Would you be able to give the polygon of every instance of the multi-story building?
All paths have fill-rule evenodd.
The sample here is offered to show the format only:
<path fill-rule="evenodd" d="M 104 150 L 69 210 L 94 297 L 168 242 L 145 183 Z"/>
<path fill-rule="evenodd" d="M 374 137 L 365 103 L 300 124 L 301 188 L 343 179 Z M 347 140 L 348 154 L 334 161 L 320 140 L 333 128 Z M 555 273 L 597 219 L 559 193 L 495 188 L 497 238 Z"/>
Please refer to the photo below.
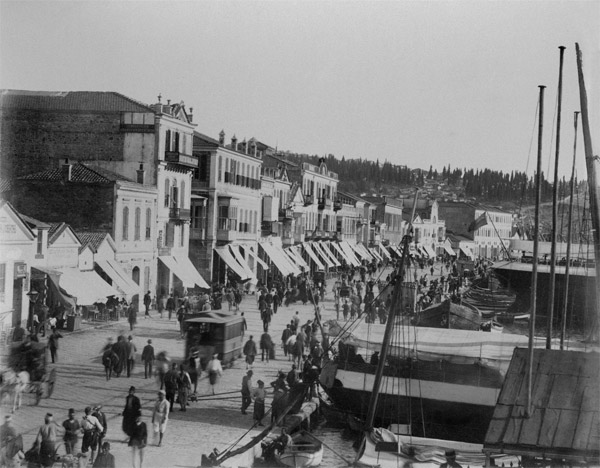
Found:
<path fill-rule="evenodd" d="M 380 241 L 385 244 L 400 245 L 405 231 L 406 224 L 403 218 L 403 200 L 386 196 L 376 197 L 371 197 L 367 196 L 363 198 L 373 206 L 373 214 L 370 222 L 373 229 L 373 243 L 376 244 Z"/>
<path fill-rule="evenodd" d="M 512 232 L 512 214 L 499 208 L 484 205 L 462 202 L 439 202 L 439 214 L 445 221 L 447 231 L 473 241 L 473 255 L 488 259 L 501 258 L 506 256 L 505 252 L 509 245 Z"/>
<path fill-rule="evenodd" d="M 128 299 L 138 300 L 145 291 L 154 291 L 156 286 L 156 227 L 157 189 L 151 186 L 138 183 L 99 167 L 84 163 L 70 164 L 66 163 L 57 169 L 50 169 L 20 177 L 14 182 L 10 197 L 16 208 L 30 216 L 49 222 L 67 222 L 76 230 L 102 231 L 110 234 L 115 244 L 115 264 L 99 266 L 115 281 L 121 283 L 121 276 L 130 279 L 123 284 Z"/>
<path fill-rule="evenodd" d="M 446 237 L 445 221 L 439 218 L 439 204 L 437 200 L 419 199 L 415 211 L 415 218 L 413 222 L 414 231 L 413 236 L 414 242 L 420 247 L 425 250 L 425 254 L 429 257 L 433 258 L 438 254 L 442 254 L 444 250 L 444 245 Z M 408 221 L 412 214 L 414 205 L 414 199 L 404 199 L 404 212 Z"/>
<path fill-rule="evenodd" d="M 261 215 L 263 206 L 261 198 L 261 175 L 263 150 L 255 139 L 238 143 L 237 138 L 233 136 L 230 144 L 225 144 L 225 134 L 222 130 L 218 141 L 195 131 L 193 151 L 195 157 L 199 159 L 199 167 L 194 176 L 192 186 L 192 226 L 199 231 L 190 238 L 190 255 L 196 267 L 204 276 L 213 278 L 213 282 L 223 282 L 229 279 L 252 279 L 256 277 L 258 249 L 258 240 L 261 228 Z M 279 201 L 271 199 L 270 207 L 276 214 Z"/>
<path fill-rule="evenodd" d="M 157 294 L 164 294 L 174 289 L 207 285 L 194 268 L 188 258 L 191 180 L 191 172 L 198 167 L 198 160 L 192 153 L 193 125 L 191 111 L 187 112 L 183 102 L 175 104 L 161 102 L 161 96 L 155 105 L 146 105 L 115 92 L 59 92 L 3 90 L 0 101 L 1 138 L 0 143 L 0 169 L 4 177 L 16 177 L 49 168 L 55 169 L 67 161 L 87 161 L 129 179 L 156 189 L 158 199 L 150 232 L 155 236 L 159 262 L 151 269 L 149 279 L 140 271 L 140 285 L 156 283 Z M 115 242 L 120 242 L 120 235 L 115 237 Z"/>

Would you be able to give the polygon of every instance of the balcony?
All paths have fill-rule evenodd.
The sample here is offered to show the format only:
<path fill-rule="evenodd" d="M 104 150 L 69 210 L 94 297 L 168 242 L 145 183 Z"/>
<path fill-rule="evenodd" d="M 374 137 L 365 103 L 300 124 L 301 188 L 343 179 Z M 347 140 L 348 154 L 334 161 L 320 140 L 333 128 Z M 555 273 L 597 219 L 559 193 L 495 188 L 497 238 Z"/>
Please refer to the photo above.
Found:
<path fill-rule="evenodd" d="M 190 240 L 204 240 L 206 237 L 206 232 L 204 228 L 190 228 Z"/>
<path fill-rule="evenodd" d="M 323 197 L 322 197 L 318 199 L 318 210 L 331 209 L 332 207 L 332 203 L 331 199 Z"/>
<path fill-rule="evenodd" d="M 190 209 L 172 207 L 169 210 L 169 216 L 170 220 L 177 222 L 189 222 L 191 218 L 191 213 Z"/>
<path fill-rule="evenodd" d="M 279 217 L 280 221 L 287 220 L 292 220 L 294 216 L 293 210 L 288 208 L 284 209 L 279 209 Z"/>
<path fill-rule="evenodd" d="M 165 151 L 165 162 L 173 163 L 189 167 L 198 168 L 198 159 L 196 156 L 190 155 L 185 154 L 178 151 Z"/>
<path fill-rule="evenodd" d="M 342 202 L 339 200 L 335 200 L 333 204 L 333 210 L 337 212 L 338 211 L 342 209 Z"/>

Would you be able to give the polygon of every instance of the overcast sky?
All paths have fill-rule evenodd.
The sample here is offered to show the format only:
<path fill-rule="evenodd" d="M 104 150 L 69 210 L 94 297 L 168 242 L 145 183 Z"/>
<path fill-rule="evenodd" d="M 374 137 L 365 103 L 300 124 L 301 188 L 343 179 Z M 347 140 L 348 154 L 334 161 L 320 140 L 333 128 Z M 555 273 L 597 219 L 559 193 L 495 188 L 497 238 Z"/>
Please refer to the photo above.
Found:
<path fill-rule="evenodd" d="M 78 90 L 116 91 L 146 103 L 155 103 L 158 95 L 193 108 L 197 130 L 216 138 L 223 128 L 229 141 L 234 132 L 240 141 L 252 137 L 282 150 L 321 155 L 331 153 L 339 157 L 387 160 L 414 168 L 468 167 L 526 171 L 533 173 L 537 148 L 535 115 L 540 83 L 546 85 L 543 171 L 553 168 L 555 117 L 560 45 L 566 46 L 561 141 L 561 174 L 570 174 L 573 142 L 573 111 L 580 109 L 574 43 L 579 41 L 583 54 L 596 154 L 599 147 L 600 1 L 478 1 L 428 1 L 211 1 L 169 2 L 89 1 L 67 2 L 0 1 L 0 86 L 4 88 L 59 91 Z M 579 178 L 586 178 L 582 139 L 580 135 L 577 167 Z"/>

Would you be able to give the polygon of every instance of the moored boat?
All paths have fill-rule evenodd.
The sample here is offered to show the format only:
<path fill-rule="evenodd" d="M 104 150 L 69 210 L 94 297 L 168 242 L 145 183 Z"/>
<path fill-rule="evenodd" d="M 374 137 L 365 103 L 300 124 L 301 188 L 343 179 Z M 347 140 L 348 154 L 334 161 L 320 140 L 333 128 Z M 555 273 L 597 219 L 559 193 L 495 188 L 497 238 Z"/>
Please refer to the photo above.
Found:
<path fill-rule="evenodd" d="M 292 436 L 292 443 L 287 445 L 282 453 L 276 453 L 275 458 L 282 465 L 296 468 L 313 467 L 319 466 L 322 460 L 323 454 L 323 447 L 322 443 L 312 436 L 304 431 L 300 431 Z"/>

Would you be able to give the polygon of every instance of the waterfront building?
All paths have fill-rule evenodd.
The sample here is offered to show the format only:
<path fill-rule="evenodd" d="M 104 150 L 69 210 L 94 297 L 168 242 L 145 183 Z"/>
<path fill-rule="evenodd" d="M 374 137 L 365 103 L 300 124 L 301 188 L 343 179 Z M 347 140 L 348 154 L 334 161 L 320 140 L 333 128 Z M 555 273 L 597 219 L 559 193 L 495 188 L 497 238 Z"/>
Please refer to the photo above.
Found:
<path fill-rule="evenodd" d="M 194 264 L 204 277 L 212 278 L 213 283 L 223 283 L 229 280 L 257 282 L 258 242 L 261 230 L 263 202 L 261 198 L 261 179 L 262 159 L 265 147 L 253 139 L 239 143 L 234 135 L 229 145 L 225 143 L 225 131 L 221 131 L 219 141 L 198 132 L 194 132 L 193 149 L 194 157 L 199 160 L 199 166 L 193 177 L 192 186 L 192 212 L 191 223 L 194 231 L 190 241 L 190 256 Z M 268 204 L 269 212 L 269 219 L 274 218 L 280 202 L 272 194 Z"/>
<path fill-rule="evenodd" d="M 475 256 L 492 260 L 505 257 L 509 246 L 512 233 L 513 217 L 511 213 L 496 207 L 466 202 L 439 202 L 439 216 L 445 220 L 447 231 L 453 234 L 462 236 L 472 241 L 474 245 L 473 252 Z"/>
<path fill-rule="evenodd" d="M 165 294 L 174 290 L 180 293 L 186 288 L 207 286 L 188 259 L 191 180 L 191 172 L 198 167 L 197 158 L 192 155 L 192 139 L 195 126 L 192 122 L 192 109 L 186 110 L 184 103 L 163 103 L 159 95 L 157 104 L 147 105 L 115 92 L 62 92 L 3 90 L 0 97 L 0 115 L 2 139 L 0 143 L 0 169 L 4 177 L 14 178 L 45 169 L 57 169 L 74 162 L 88 162 L 155 190 L 157 199 L 150 228 L 150 235 L 154 239 L 155 263 L 148 271 L 139 270 L 139 285 L 154 286 L 157 294 Z M 127 226 L 127 236 L 135 234 L 135 214 L 130 214 L 133 223 Z M 111 232 L 117 245 L 129 239 Z M 133 265 L 131 275 L 138 274 Z M 146 215 L 142 212 L 140 220 Z"/>
<path fill-rule="evenodd" d="M 443 253 L 446 234 L 445 221 L 439 217 L 439 205 L 438 200 L 418 199 L 415 211 L 414 230 L 414 241 L 417 246 L 424 250 L 427 257 L 433 258 L 437 255 Z M 412 213 L 414 205 L 414 199 L 407 198 L 403 200 L 404 207 L 403 209 L 408 222 Z"/>
<path fill-rule="evenodd" d="M 362 198 L 372 204 L 374 208 L 370 223 L 374 231 L 375 242 L 379 239 L 384 244 L 400 245 L 406 229 L 406 223 L 403 216 L 403 200 L 385 196 L 366 196 Z"/>

